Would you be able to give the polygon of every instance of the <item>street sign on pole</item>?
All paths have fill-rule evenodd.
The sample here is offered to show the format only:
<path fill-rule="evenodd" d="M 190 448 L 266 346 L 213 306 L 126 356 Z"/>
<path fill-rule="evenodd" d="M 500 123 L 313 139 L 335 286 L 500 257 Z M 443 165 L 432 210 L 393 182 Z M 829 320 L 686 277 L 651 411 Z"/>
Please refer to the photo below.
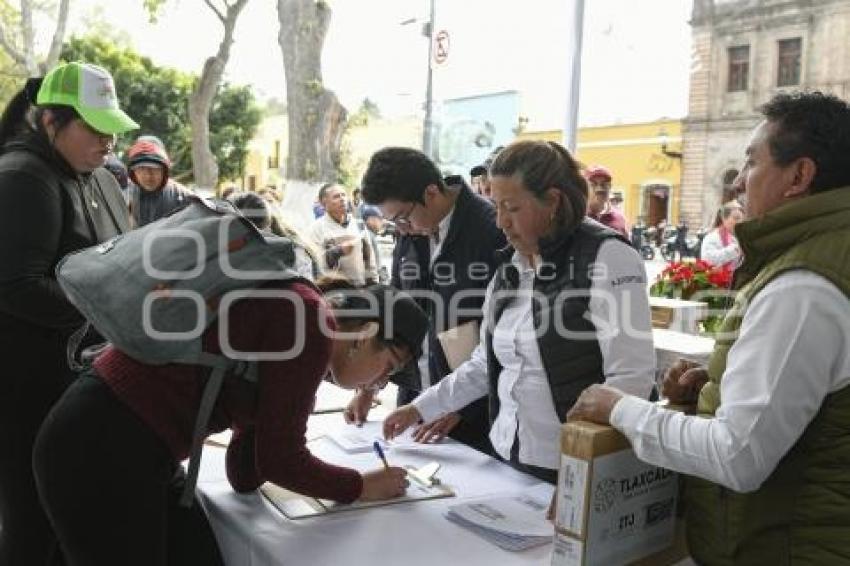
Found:
<path fill-rule="evenodd" d="M 436 32 L 433 36 L 433 42 L 432 51 L 433 55 L 432 60 L 433 67 L 441 67 L 447 64 L 450 51 L 450 36 L 448 30 L 442 29 Z"/>

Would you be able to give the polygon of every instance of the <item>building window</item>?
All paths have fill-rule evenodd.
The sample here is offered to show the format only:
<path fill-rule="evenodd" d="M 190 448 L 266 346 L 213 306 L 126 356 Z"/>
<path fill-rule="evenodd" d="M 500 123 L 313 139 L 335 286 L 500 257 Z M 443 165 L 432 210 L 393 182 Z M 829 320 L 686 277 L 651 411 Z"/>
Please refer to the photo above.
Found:
<path fill-rule="evenodd" d="M 280 141 L 275 139 L 272 155 L 268 157 L 268 169 L 278 169 L 280 166 Z"/>
<path fill-rule="evenodd" d="M 800 84 L 801 59 L 801 53 L 802 47 L 800 38 L 792 38 L 778 41 L 778 61 L 777 86 L 781 87 L 786 86 L 794 86 Z"/>
<path fill-rule="evenodd" d="M 733 47 L 728 49 L 729 66 L 728 85 L 727 90 L 730 92 L 747 90 L 748 83 L 749 63 L 749 45 Z"/>

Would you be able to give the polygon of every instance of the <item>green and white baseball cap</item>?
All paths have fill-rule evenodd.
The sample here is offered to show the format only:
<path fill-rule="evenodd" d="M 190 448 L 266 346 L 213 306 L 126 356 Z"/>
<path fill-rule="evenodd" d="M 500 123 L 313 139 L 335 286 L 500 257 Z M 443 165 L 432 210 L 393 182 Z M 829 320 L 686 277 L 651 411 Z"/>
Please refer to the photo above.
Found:
<path fill-rule="evenodd" d="M 36 104 L 41 105 L 64 105 L 73 107 L 88 125 L 99 132 L 106 134 L 116 134 L 139 128 L 138 124 L 119 108 L 113 79 L 109 72 L 99 66 L 78 62 L 72 62 L 57 65 L 45 76 L 37 95 Z"/>

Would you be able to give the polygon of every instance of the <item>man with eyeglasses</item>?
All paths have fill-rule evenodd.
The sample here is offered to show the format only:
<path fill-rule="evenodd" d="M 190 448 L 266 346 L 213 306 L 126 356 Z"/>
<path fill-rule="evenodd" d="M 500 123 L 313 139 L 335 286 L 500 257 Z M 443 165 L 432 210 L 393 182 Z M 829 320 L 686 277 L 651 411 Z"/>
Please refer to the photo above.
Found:
<path fill-rule="evenodd" d="M 363 197 L 367 203 L 378 206 L 386 219 L 394 223 L 400 235 L 393 253 L 391 284 L 410 293 L 429 314 L 431 325 L 419 360 L 389 378 L 399 386 L 398 404 L 408 404 L 423 390 L 450 373 L 450 368 L 436 335 L 461 324 L 481 321 L 481 309 L 486 288 L 497 266 L 496 251 L 506 245 L 505 237 L 496 225 L 495 210 L 489 201 L 474 193 L 460 176 L 442 177 L 438 168 L 424 153 L 411 148 L 389 147 L 376 152 L 371 158 L 362 182 Z M 489 427 L 486 402 L 480 401 L 414 431 L 416 440 L 436 441 L 451 433 L 452 437 L 484 452 L 492 451 L 488 437 Z M 350 403 L 345 415 L 348 422 L 362 422 L 366 417 L 375 392 L 362 390 Z"/>

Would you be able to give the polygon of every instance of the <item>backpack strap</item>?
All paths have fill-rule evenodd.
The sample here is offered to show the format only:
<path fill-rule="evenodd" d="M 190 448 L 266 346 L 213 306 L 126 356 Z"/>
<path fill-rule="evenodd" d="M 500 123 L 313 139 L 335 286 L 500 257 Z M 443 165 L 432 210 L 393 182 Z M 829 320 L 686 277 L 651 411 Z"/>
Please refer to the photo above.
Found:
<path fill-rule="evenodd" d="M 203 392 L 194 427 L 191 452 L 185 486 L 180 499 L 180 504 L 185 507 L 192 507 L 201 459 L 203 443 L 207 432 L 207 425 L 225 377 L 234 369 L 237 363 L 222 356 L 201 352 L 191 363 L 204 365 L 212 368 Z"/>
<path fill-rule="evenodd" d="M 179 363 L 186 363 L 204 365 L 212 368 L 205 385 L 195 422 L 188 469 L 184 489 L 180 499 L 180 505 L 189 508 L 193 503 L 202 454 L 203 444 L 207 434 L 208 423 L 218 397 L 225 378 L 230 374 L 255 383 L 258 377 L 258 371 L 256 362 L 238 361 L 219 355 L 202 352 L 189 360 L 180 360 Z"/>

